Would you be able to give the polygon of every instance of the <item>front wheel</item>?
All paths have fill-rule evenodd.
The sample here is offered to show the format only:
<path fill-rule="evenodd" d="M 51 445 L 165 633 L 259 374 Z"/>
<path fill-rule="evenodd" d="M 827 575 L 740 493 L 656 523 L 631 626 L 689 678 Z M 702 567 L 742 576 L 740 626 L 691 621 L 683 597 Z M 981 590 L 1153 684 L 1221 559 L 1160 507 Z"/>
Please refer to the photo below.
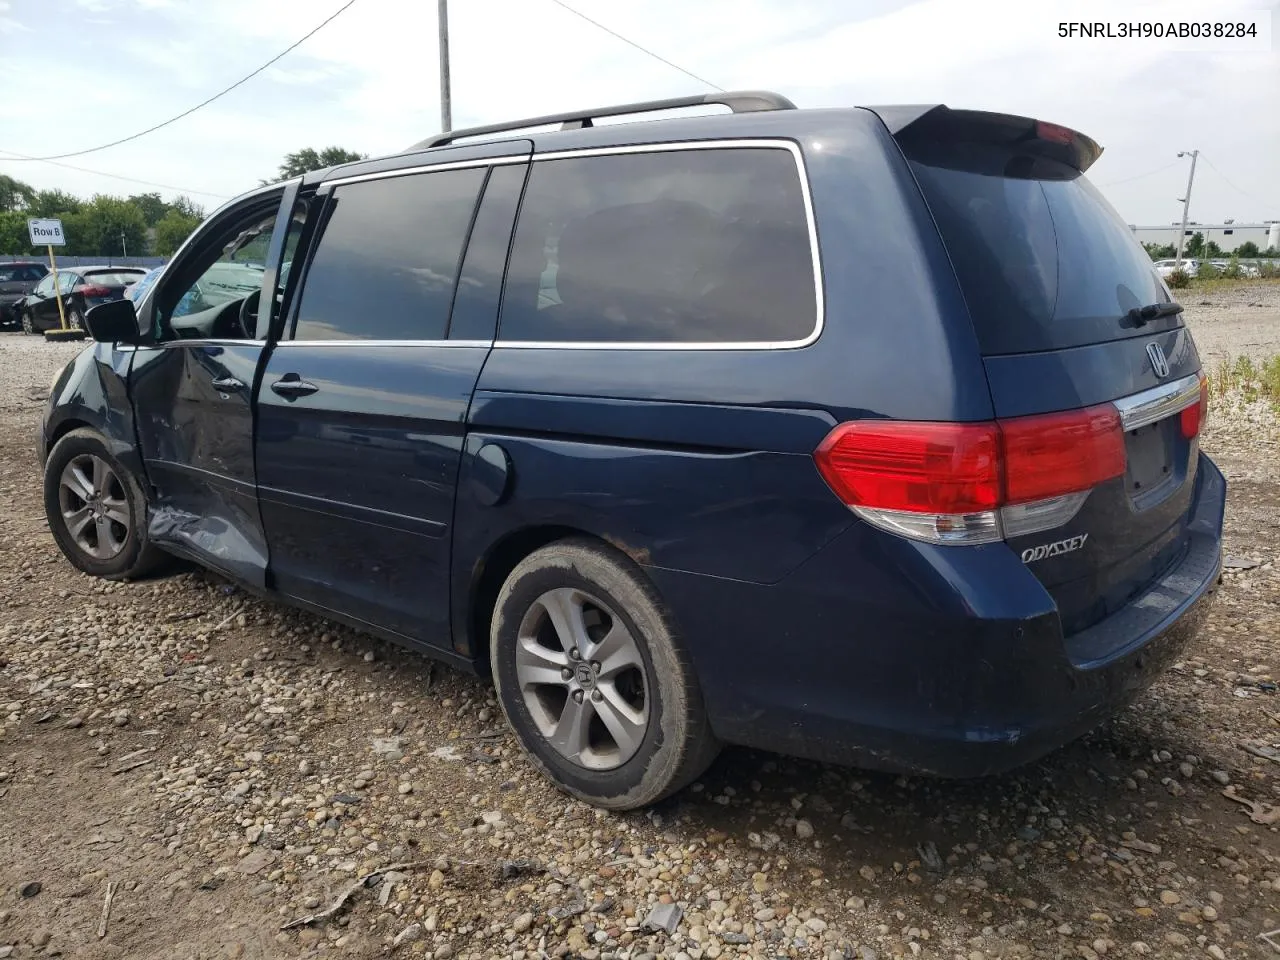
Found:
<path fill-rule="evenodd" d="M 31 315 L 29 311 L 25 310 L 21 312 L 21 326 L 22 330 L 25 334 L 32 335 L 36 333 Z"/>
<path fill-rule="evenodd" d="M 683 788 L 706 769 L 718 752 L 689 656 L 680 645 L 657 593 L 632 561 L 588 540 L 565 540 L 535 551 L 514 569 L 498 595 L 491 630 L 491 661 L 499 702 L 522 745 L 540 771 L 559 788 L 595 806 L 625 811 L 651 804 Z"/>
<path fill-rule="evenodd" d="M 148 542 L 146 528 L 146 500 L 138 481 L 109 450 L 101 435 L 84 427 L 70 432 L 58 441 L 47 459 L 44 478 L 45 512 L 56 543 L 70 562 L 83 572 L 108 579 L 137 578 L 155 568 L 164 555 Z"/>

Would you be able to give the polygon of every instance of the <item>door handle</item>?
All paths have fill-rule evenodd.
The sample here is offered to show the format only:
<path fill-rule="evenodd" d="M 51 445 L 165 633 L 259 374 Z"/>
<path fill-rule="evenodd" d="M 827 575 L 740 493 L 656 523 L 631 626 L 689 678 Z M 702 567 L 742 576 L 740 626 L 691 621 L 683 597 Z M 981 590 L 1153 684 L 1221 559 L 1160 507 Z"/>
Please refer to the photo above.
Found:
<path fill-rule="evenodd" d="M 271 388 L 276 394 L 290 400 L 315 393 L 319 388 L 313 383 L 303 380 L 296 374 L 285 374 L 281 379 L 272 383 Z"/>
<path fill-rule="evenodd" d="M 218 391 L 232 391 L 244 389 L 245 384 L 237 378 L 228 375 L 227 377 L 215 378 L 211 381 L 211 385 Z"/>

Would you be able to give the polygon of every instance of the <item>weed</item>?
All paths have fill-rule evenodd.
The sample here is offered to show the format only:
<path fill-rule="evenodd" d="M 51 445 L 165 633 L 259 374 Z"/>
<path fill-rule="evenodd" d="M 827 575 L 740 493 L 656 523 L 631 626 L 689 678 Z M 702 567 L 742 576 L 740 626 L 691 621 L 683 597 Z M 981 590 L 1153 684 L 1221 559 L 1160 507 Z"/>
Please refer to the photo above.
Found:
<path fill-rule="evenodd" d="M 1240 356 L 1231 361 L 1221 360 L 1209 375 L 1209 387 L 1211 395 L 1221 398 L 1231 394 L 1237 394 L 1247 402 L 1266 399 L 1276 411 L 1280 414 L 1280 354 L 1275 354 L 1255 363 L 1249 356 Z"/>

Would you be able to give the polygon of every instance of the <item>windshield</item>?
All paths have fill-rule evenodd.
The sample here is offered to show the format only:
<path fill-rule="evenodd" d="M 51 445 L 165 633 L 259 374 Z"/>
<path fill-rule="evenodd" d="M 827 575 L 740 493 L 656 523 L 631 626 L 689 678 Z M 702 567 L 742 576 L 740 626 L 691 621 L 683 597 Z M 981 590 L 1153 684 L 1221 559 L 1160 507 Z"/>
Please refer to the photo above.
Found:
<path fill-rule="evenodd" d="M 1134 308 L 1171 300 L 1150 260 L 1127 225 L 1087 179 L 1071 167 L 1046 158 L 1021 155 L 979 144 L 947 144 L 911 162 L 953 261 L 984 355 L 1060 349 L 1135 335 L 1135 328 L 1122 320 Z M 1176 317 L 1142 329 L 1143 334 L 1181 323 Z"/>
<path fill-rule="evenodd" d="M 199 281 L 199 298 L 200 304 L 196 309 L 205 309 L 241 299 L 261 289 L 264 272 L 263 267 L 252 264 L 229 261 L 221 261 L 213 263 Z"/>

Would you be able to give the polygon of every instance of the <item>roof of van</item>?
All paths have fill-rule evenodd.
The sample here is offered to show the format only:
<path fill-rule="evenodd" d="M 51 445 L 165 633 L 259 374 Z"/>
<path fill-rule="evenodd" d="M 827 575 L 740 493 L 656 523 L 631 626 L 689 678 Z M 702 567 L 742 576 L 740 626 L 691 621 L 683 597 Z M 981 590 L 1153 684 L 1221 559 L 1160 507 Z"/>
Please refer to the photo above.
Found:
<path fill-rule="evenodd" d="M 460 160 L 478 159 L 481 152 L 491 151 L 493 156 L 535 154 L 655 142 L 712 139 L 749 126 L 756 136 L 796 136 L 796 126 L 807 126 L 819 117 L 828 122 L 833 114 L 874 114 L 894 138 L 910 132 L 922 135 L 952 135 L 958 128 L 982 129 L 982 136 L 1007 142 L 1043 139 L 1040 148 L 1084 172 L 1103 151 L 1095 141 L 1069 128 L 1014 115 L 952 109 L 943 104 L 909 104 L 835 108 L 799 109 L 784 96 L 766 91 L 745 91 L 629 104 L 541 116 L 442 133 L 416 143 L 400 153 L 307 173 L 305 181 L 312 184 L 348 168 L 368 170 L 370 163 L 418 154 L 439 156 L 457 151 Z M 731 113 L 653 118 L 653 113 L 714 104 L 730 106 Z M 627 122 L 602 122 L 626 117 Z"/>

